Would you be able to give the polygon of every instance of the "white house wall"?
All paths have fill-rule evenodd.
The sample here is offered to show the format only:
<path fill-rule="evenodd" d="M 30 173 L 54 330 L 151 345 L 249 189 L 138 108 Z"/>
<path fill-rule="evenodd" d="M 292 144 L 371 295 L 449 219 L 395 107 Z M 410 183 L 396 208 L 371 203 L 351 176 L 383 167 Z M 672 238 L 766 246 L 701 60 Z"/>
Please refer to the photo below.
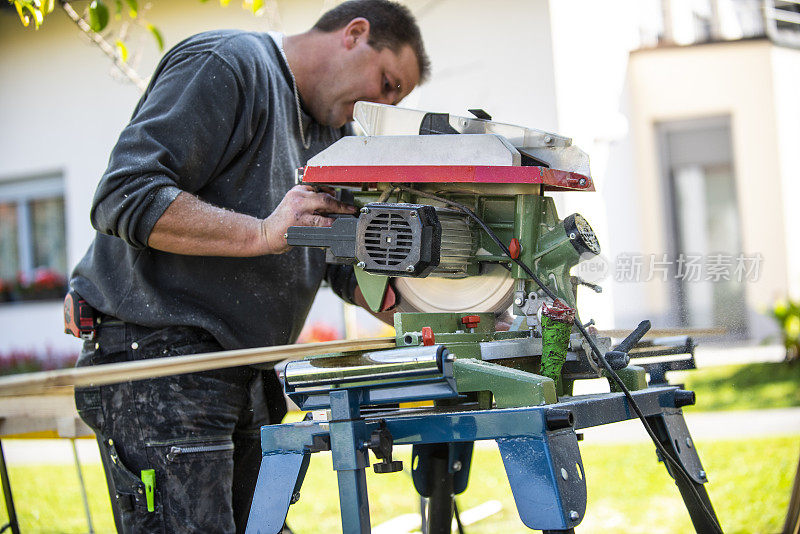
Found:
<path fill-rule="evenodd" d="M 783 243 L 787 256 L 788 287 L 790 293 L 795 299 L 800 298 L 800 243 L 797 237 L 797 230 L 800 226 L 800 211 L 796 205 L 800 197 L 800 160 L 797 153 L 800 142 L 800 79 L 800 50 L 774 47 L 771 54 L 775 82 L 773 86 L 776 112 L 777 130 L 778 163 L 780 170 L 780 179 L 781 193 L 775 203 L 783 208 L 785 233 Z"/>
<path fill-rule="evenodd" d="M 637 225 L 634 152 L 627 114 L 626 80 L 629 54 L 639 43 L 639 0 L 560 0 L 551 2 L 551 10 L 558 120 L 560 132 L 573 138 L 574 143 L 589 153 L 596 193 L 563 193 L 557 195 L 562 216 L 575 212 L 583 214 L 593 227 L 601 245 L 603 258 L 607 261 L 605 274 L 599 273 L 596 279 L 604 289 L 599 295 L 585 287 L 579 287 L 579 299 L 583 319 L 594 318 L 601 328 L 625 327 L 634 325 L 646 315 L 639 288 L 614 282 L 614 261 L 619 253 L 641 250 L 641 235 Z M 614 302 L 626 303 L 620 307 L 631 312 L 620 318 L 615 318 Z"/>

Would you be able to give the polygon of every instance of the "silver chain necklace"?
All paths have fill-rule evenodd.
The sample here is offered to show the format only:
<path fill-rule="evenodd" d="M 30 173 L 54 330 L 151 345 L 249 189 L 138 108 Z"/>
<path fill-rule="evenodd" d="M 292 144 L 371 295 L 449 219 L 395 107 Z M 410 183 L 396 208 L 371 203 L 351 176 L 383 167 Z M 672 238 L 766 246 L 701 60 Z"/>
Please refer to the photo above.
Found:
<path fill-rule="evenodd" d="M 310 148 L 311 141 L 310 137 L 307 141 L 305 136 L 300 99 L 296 80 L 285 53 L 283 42 L 283 34 L 278 33 L 269 32 L 277 42 L 281 54 L 286 64 L 292 81 L 298 121 L 298 124 L 300 132 L 301 142 L 305 150 Z"/>

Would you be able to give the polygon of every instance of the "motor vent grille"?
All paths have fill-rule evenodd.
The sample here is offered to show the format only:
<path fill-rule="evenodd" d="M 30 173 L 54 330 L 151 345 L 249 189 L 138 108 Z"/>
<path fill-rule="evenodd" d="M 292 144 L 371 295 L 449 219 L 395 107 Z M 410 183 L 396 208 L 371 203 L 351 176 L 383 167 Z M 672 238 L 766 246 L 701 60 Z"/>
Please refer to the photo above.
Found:
<path fill-rule="evenodd" d="M 399 265 L 407 259 L 412 250 L 413 242 L 413 230 L 403 215 L 396 213 L 381 213 L 375 215 L 364 230 L 364 249 L 368 258 L 376 264 L 387 267 L 391 267 Z"/>
<path fill-rule="evenodd" d="M 358 219 L 356 237 L 356 266 L 369 273 L 391 276 L 427 276 L 440 262 L 441 228 L 434 206 L 403 203 L 394 204 L 386 203 L 371 203 L 362 207 Z"/>

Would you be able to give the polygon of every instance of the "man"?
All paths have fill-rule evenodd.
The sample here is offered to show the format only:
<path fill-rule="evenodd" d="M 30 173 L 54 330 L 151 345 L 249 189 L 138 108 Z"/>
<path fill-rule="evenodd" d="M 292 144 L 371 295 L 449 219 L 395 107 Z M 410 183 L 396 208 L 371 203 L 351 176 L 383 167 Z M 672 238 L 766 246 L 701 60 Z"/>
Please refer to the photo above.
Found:
<path fill-rule="evenodd" d="M 321 250 L 289 249 L 283 236 L 291 225 L 330 226 L 332 214 L 353 213 L 353 208 L 307 186 L 293 186 L 294 170 L 342 136 L 358 99 L 395 105 L 427 76 L 429 68 L 418 27 L 407 9 L 388 0 L 353 0 L 326 12 L 309 32 L 292 36 L 226 31 L 204 33 L 185 40 L 165 55 L 114 149 L 94 199 L 90 220 L 99 233 L 71 279 L 71 288 L 98 313 L 96 338 L 85 343 L 78 366 L 241 348 L 291 343 L 296 339 L 323 275 L 345 299 L 353 300 L 354 277 L 342 269 L 327 270 Z M 260 461 L 259 426 L 280 421 L 286 411 L 275 373 L 247 367 L 198 373 L 78 390 L 75 402 L 83 419 L 97 432 L 118 529 L 127 532 L 243 532 Z"/>

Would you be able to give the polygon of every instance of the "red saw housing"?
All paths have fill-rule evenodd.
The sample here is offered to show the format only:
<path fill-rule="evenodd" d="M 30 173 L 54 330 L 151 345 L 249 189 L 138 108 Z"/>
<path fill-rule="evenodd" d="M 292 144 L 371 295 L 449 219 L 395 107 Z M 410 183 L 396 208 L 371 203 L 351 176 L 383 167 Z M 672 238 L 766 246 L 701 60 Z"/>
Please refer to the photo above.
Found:
<path fill-rule="evenodd" d="M 303 175 L 303 182 L 347 186 L 360 186 L 364 184 L 391 183 L 467 183 L 490 184 L 542 184 L 547 191 L 596 191 L 591 178 L 577 173 L 535 166 L 480 166 L 458 165 L 406 165 L 384 166 L 354 166 L 306 166 Z"/>

